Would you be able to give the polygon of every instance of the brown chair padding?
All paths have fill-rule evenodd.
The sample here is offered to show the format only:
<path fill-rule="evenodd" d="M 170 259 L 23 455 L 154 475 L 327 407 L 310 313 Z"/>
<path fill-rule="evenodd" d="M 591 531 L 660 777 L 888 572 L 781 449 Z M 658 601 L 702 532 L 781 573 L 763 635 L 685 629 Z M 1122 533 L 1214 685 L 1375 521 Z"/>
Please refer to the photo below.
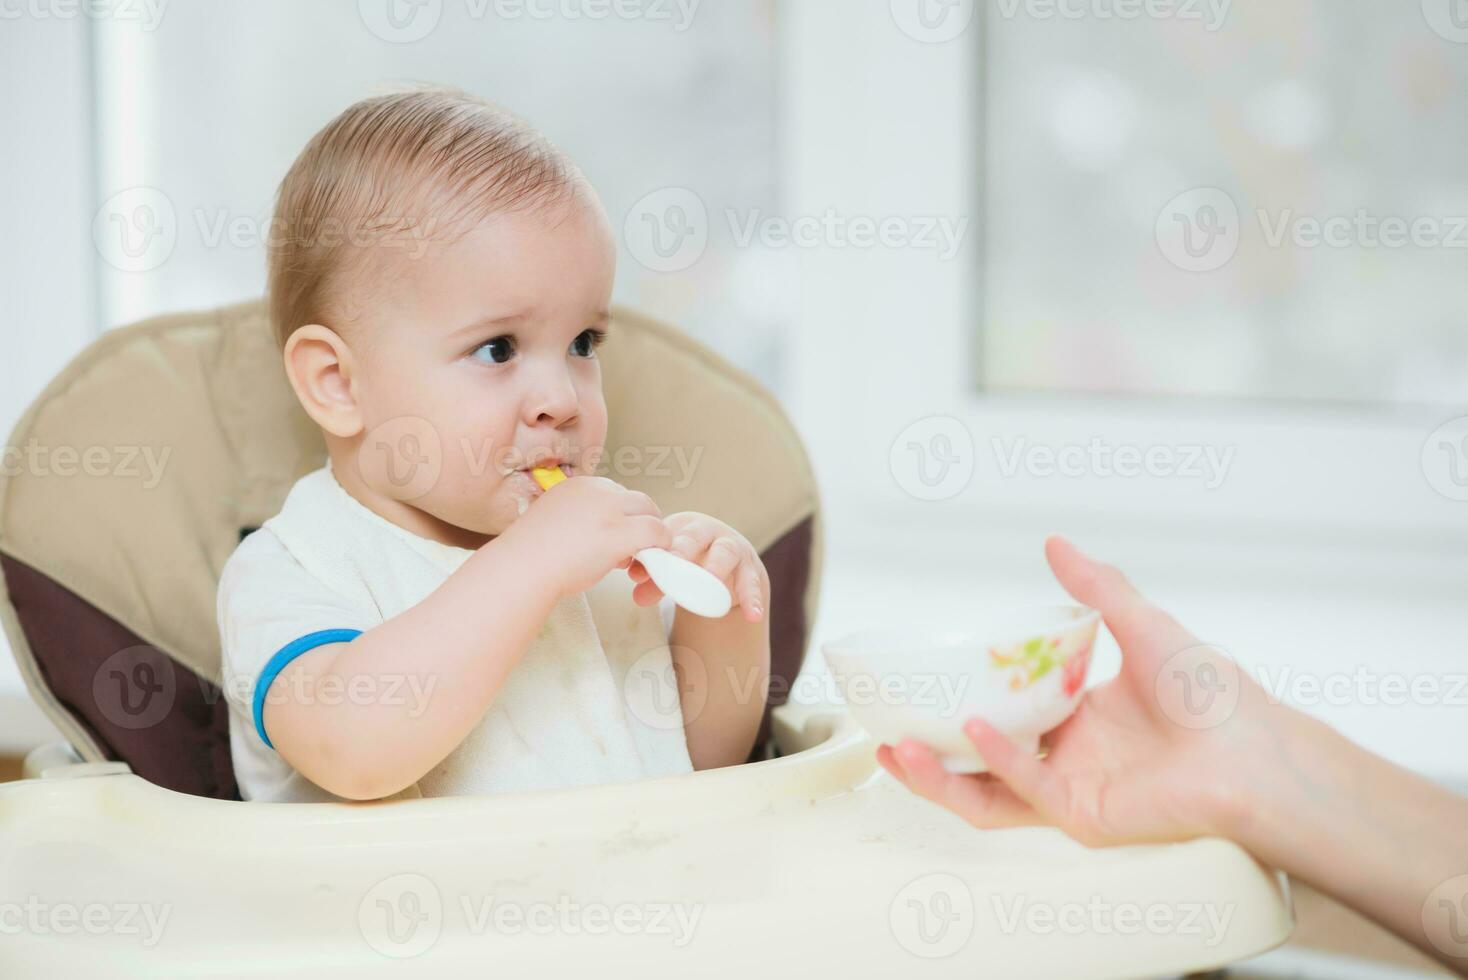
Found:
<path fill-rule="evenodd" d="M 40 447 L 49 462 L 0 479 L 0 617 L 30 692 L 85 761 L 121 760 L 154 783 L 192 794 L 238 799 L 229 757 L 226 706 L 217 688 L 220 650 L 214 602 L 219 572 L 241 537 L 278 511 L 294 480 L 325 462 L 325 444 L 291 393 L 259 301 L 214 310 L 163 317 L 108 332 L 79 354 L 46 388 L 16 426 L 8 445 Z M 799 439 L 772 398 L 751 379 L 681 333 L 624 309 L 616 309 L 614 342 L 604 349 L 603 372 L 612 425 L 607 447 L 678 447 L 701 454 L 691 483 L 677 486 L 677 468 L 614 476 L 648 493 L 667 511 L 705 510 L 740 528 L 764 555 L 774 590 L 771 625 L 775 707 L 799 670 L 814 612 L 820 565 L 820 528 L 814 479 Z M 753 758 L 764 756 L 768 713 Z"/>

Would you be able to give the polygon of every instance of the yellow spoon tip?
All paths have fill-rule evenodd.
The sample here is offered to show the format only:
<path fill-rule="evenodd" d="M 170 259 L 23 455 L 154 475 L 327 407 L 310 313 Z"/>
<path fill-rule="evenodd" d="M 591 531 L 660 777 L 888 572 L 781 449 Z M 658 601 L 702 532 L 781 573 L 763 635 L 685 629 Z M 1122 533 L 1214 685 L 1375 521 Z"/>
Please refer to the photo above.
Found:
<path fill-rule="evenodd" d="M 536 467 L 531 470 L 532 477 L 543 490 L 547 490 L 559 483 L 565 481 L 567 477 L 560 467 L 544 468 Z"/>

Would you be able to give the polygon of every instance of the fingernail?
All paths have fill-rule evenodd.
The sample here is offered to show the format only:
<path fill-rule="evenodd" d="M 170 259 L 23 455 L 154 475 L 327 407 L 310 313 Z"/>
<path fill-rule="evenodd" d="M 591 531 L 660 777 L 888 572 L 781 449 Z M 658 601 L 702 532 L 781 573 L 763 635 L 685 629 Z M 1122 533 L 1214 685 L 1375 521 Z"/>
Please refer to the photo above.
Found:
<path fill-rule="evenodd" d="M 691 538 L 685 535 L 679 535 L 674 537 L 671 547 L 671 551 L 678 552 L 691 549 L 693 542 Z"/>

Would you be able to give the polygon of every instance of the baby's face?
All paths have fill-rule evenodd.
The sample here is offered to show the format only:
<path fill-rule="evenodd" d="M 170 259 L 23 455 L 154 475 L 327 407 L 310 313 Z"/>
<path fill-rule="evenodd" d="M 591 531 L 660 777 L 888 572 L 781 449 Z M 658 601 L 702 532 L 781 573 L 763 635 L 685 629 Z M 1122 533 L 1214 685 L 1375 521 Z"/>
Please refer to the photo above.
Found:
<path fill-rule="evenodd" d="M 541 208 L 491 216 L 458 240 L 434 243 L 422 257 L 397 259 L 389 283 L 372 284 L 373 304 L 357 316 L 358 397 L 365 435 L 357 456 L 360 472 L 373 491 L 404 502 L 454 526 L 489 535 L 501 534 L 541 490 L 527 471 L 534 465 L 563 465 L 569 475 L 595 467 L 606 438 L 607 418 L 596 348 L 605 335 L 615 268 L 614 240 L 601 206 L 578 199 Z M 427 466 L 423 473 L 412 469 L 414 459 Z"/>

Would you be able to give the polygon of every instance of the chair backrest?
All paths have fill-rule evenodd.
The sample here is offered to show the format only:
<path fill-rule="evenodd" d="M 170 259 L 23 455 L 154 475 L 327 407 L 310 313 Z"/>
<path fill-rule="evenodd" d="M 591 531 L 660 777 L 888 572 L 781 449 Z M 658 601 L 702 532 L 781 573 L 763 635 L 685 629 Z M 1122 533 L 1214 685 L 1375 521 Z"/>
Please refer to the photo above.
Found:
<path fill-rule="evenodd" d="M 278 511 L 294 480 L 325 463 L 325 443 L 289 387 L 260 301 L 164 317 L 109 331 L 86 348 L 47 386 L 21 419 L 7 444 L 0 491 L 0 615 L 29 692 L 85 761 L 121 760 L 151 782 L 192 794 L 238 800 L 230 758 L 226 705 L 219 691 L 219 640 L 214 600 L 220 571 L 241 538 Z M 781 703 L 801 665 L 814 612 L 820 566 L 818 499 L 811 467 L 798 437 L 773 398 L 750 378 L 680 332 L 628 310 L 615 309 L 615 342 L 603 349 L 604 384 L 611 420 L 607 458 L 616 479 L 652 495 L 666 512 L 691 509 L 711 513 L 743 531 L 763 554 L 773 584 L 771 706 Z M 623 475 L 617 450 L 644 455 Z M 677 453 L 696 462 L 691 481 L 674 462 Z M 769 734 L 768 712 L 754 757 L 763 757 Z"/>

